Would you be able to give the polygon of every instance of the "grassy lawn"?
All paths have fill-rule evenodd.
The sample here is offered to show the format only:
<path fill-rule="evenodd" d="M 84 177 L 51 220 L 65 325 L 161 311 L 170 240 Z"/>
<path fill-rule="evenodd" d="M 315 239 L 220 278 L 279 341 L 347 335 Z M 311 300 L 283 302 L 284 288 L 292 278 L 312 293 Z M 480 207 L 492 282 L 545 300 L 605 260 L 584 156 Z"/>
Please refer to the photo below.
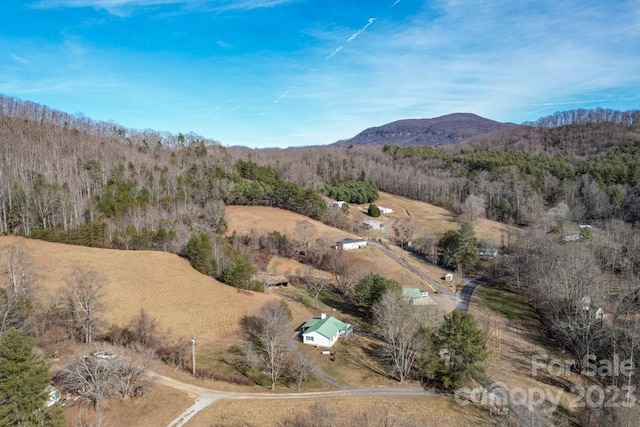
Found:
<path fill-rule="evenodd" d="M 479 306 L 487 308 L 509 319 L 531 325 L 537 323 L 535 314 L 532 311 L 530 306 L 525 302 L 521 296 L 510 292 L 485 286 L 479 286 L 474 292 L 478 297 Z"/>

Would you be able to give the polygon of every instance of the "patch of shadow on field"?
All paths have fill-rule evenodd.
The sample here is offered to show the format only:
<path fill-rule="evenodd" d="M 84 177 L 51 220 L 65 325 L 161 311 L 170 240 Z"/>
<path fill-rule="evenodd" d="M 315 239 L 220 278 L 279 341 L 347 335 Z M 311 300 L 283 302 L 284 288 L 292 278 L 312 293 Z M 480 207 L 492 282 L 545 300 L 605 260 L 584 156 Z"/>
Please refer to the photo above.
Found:
<path fill-rule="evenodd" d="M 385 353 L 382 345 L 372 342 L 359 346 L 366 357 L 355 353 L 346 352 L 345 356 L 348 362 L 373 374 L 379 376 L 389 379 L 394 379 L 394 377 L 390 376 L 387 372 L 379 367 L 385 364 L 380 355 Z"/>
<path fill-rule="evenodd" d="M 360 317 L 362 315 L 358 309 L 358 308 L 347 302 L 341 299 L 336 295 L 332 293 L 328 294 L 323 293 L 320 296 L 319 300 L 324 304 L 330 307 L 334 310 L 349 315 L 356 317 Z"/>

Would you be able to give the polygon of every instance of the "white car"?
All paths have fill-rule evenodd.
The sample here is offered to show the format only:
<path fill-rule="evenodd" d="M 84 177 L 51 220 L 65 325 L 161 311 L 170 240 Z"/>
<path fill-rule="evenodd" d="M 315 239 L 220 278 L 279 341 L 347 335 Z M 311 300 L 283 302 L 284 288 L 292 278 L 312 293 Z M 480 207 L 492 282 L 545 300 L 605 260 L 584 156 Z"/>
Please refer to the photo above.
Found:
<path fill-rule="evenodd" d="M 45 402 L 45 407 L 50 407 L 57 403 L 60 399 L 61 398 L 59 389 L 54 386 L 50 385 L 45 388 L 45 393 L 47 394 L 47 398 Z"/>
<path fill-rule="evenodd" d="M 115 359 L 116 357 L 116 355 L 110 352 L 106 351 L 98 351 L 94 353 L 93 352 L 93 356 L 99 359 Z"/>

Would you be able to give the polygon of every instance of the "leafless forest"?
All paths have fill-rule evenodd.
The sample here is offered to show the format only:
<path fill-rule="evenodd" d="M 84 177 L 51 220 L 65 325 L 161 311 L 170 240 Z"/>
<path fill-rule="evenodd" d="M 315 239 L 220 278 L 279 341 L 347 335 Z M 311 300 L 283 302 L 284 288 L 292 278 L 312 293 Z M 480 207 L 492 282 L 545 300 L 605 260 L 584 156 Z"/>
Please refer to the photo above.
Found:
<path fill-rule="evenodd" d="M 453 145 L 434 147 L 352 145 L 281 149 L 228 148 L 201 136 L 134 130 L 56 111 L 37 104 L 0 96 L 0 234 L 14 234 L 84 245 L 128 249 L 152 249 L 183 253 L 186 247 L 198 252 L 198 232 L 219 236 L 225 228 L 225 206 L 232 204 L 259 204 L 286 208 L 340 227 L 352 227 L 337 211 L 327 209 L 321 198 L 327 184 L 348 180 L 365 181 L 384 191 L 443 206 L 462 214 L 474 205 L 478 214 L 523 228 L 516 243 L 505 249 L 506 255 L 484 272 L 494 281 L 526 297 L 553 338 L 577 359 L 593 354 L 599 359 L 630 359 L 640 364 L 638 317 L 640 310 L 640 111 L 623 112 L 600 109 L 569 111 Z M 589 420 L 625 420 L 625 412 L 602 406 Z M 241 262 L 220 238 L 217 265 Z M 632 377 L 606 376 L 597 379 L 604 385 L 636 385 L 636 373 Z M 567 243 L 562 237 L 579 232 L 581 240 Z M 76 324 L 77 332 L 90 342 L 91 333 Z M 577 224 L 591 226 L 578 229 Z"/>

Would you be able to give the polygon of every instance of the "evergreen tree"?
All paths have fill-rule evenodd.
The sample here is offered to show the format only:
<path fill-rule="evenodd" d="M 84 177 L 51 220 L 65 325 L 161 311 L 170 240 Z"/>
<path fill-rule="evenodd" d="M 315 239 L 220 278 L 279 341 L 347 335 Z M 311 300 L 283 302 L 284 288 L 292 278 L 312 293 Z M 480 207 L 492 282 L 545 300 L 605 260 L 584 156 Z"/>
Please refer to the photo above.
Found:
<path fill-rule="evenodd" d="M 433 349 L 433 358 L 438 358 L 439 362 L 434 374 L 435 379 L 445 388 L 453 389 L 463 385 L 484 372 L 483 362 L 486 357 L 485 338 L 472 315 L 467 312 L 453 311 L 444 317 L 444 322 L 438 331 L 433 337 L 434 344 Z"/>
<path fill-rule="evenodd" d="M 211 238 L 207 233 L 196 233 L 198 232 L 192 234 L 184 250 L 184 254 L 190 261 L 192 266 L 198 271 L 204 274 L 212 276 L 216 271 L 215 262 L 213 259 L 213 252 Z"/>
<path fill-rule="evenodd" d="M 392 279 L 390 279 L 375 273 L 369 273 L 361 279 L 355 287 L 354 291 L 355 303 L 360 309 L 370 315 L 373 306 L 379 301 L 385 293 L 392 291 L 401 292 L 401 287 L 399 283 Z"/>
<path fill-rule="evenodd" d="M 368 210 L 368 214 L 372 217 L 378 217 L 382 214 L 381 213 L 379 209 L 378 206 L 372 203 L 372 204 L 369 205 Z"/>
<path fill-rule="evenodd" d="M 44 414 L 43 410 L 46 397 L 44 390 L 50 379 L 47 366 L 42 360 L 32 353 L 34 343 L 32 339 L 24 335 L 20 330 L 11 329 L 3 335 L 0 345 L 0 425 L 4 426 L 19 425 L 36 425 L 43 422 Z"/>
<path fill-rule="evenodd" d="M 441 251 L 441 262 L 448 266 L 455 267 L 460 274 L 471 269 L 477 264 L 479 257 L 477 250 L 477 241 L 472 223 L 463 223 L 457 231 L 450 230 L 443 235 L 438 244 Z"/>

